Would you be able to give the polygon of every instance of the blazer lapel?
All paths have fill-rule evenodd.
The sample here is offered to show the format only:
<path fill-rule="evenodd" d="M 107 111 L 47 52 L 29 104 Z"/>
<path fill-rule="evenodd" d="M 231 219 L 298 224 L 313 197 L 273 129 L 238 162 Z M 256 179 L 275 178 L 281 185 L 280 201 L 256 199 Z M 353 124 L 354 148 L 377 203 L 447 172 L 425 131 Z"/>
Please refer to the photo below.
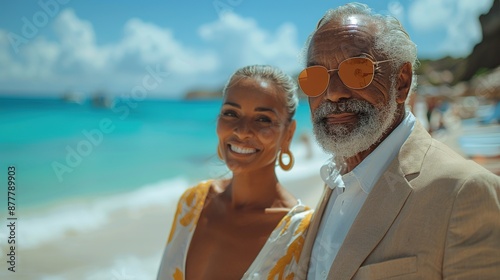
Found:
<path fill-rule="evenodd" d="M 325 185 L 319 204 L 315 210 L 313 217 L 309 226 L 305 241 L 301 253 L 298 264 L 298 268 L 297 275 L 296 279 L 306 279 L 310 259 L 314 243 L 320 223 L 332 192 L 332 189 Z"/>
<path fill-rule="evenodd" d="M 411 192 L 411 188 L 398 169 L 392 168 L 383 174 L 381 179 L 377 182 L 364 204 L 356 218 L 343 243 L 333 263 L 329 273 L 328 279 L 351 279 L 356 272 L 370 253 L 384 236 L 399 213 L 407 198 Z"/>
<path fill-rule="evenodd" d="M 395 158 L 376 184 L 372 190 L 357 216 L 342 245 L 333 263 L 327 279 L 351 279 L 367 257 L 377 245 L 389 229 L 395 219 L 412 191 L 412 189 L 407 179 L 415 178 L 409 175 L 419 174 L 425 153 L 429 146 L 431 138 L 420 123 L 417 122 L 415 128 L 401 148 L 399 155 Z"/>

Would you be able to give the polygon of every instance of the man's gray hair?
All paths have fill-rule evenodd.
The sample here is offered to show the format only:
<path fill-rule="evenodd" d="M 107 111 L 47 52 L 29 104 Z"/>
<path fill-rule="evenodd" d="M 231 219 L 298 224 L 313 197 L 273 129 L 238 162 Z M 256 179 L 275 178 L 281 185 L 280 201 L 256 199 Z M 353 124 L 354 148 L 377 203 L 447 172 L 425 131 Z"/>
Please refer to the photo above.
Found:
<path fill-rule="evenodd" d="M 240 68 L 233 73 L 228 81 L 225 86 L 222 93 L 223 97 L 225 97 L 227 93 L 228 88 L 236 78 L 246 78 L 261 79 L 266 80 L 271 82 L 280 90 L 285 94 L 287 111 L 289 115 L 289 120 L 292 119 L 296 111 L 298 105 L 297 88 L 296 82 L 287 74 L 278 68 L 268 65 L 251 65 Z"/>
<path fill-rule="evenodd" d="M 366 4 L 356 3 L 350 3 L 327 11 L 318 23 L 316 30 L 311 33 L 305 44 L 302 54 L 304 61 L 307 61 L 307 56 L 312 39 L 319 28 L 333 20 L 341 20 L 354 15 L 363 15 L 372 20 L 377 30 L 373 35 L 375 39 L 375 44 L 374 49 L 381 54 L 386 55 L 388 59 L 395 59 L 392 63 L 394 69 L 399 69 L 404 63 L 409 62 L 412 64 L 412 84 L 409 93 L 410 94 L 415 90 L 417 79 L 415 71 L 419 64 L 417 57 L 417 50 L 416 45 L 412 40 L 399 21 L 395 17 L 387 15 L 375 14 Z M 396 77 L 397 72 L 392 75 Z"/>

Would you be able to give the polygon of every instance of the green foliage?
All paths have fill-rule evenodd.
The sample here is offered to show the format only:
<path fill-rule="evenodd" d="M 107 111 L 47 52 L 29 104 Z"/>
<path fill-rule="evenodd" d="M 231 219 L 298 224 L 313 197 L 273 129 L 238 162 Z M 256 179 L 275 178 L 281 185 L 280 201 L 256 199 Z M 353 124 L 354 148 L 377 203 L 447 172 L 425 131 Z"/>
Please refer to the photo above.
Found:
<path fill-rule="evenodd" d="M 485 75 L 486 74 L 490 71 L 488 68 L 482 67 L 478 69 L 473 76 L 473 78 L 474 78 Z"/>

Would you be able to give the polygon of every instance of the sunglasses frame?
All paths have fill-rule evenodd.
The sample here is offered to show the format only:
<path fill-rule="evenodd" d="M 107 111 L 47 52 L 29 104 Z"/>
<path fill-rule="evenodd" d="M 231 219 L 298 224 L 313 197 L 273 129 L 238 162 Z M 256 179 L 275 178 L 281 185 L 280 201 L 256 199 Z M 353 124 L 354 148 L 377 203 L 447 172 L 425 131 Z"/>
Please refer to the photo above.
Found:
<path fill-rule="evenodd" d="M 351 89 L 360 90 L 358 89 L 363 89 L 369 86 L 373 81 L 375 74 L 376 66 L 381 63 L 393 61 L 395 60 L 393 59 L 378 61 L 373 61 L 372 59 L 365 57 L 352 57 L 346 59 L 339 63 L 339 64 L 338 68 L 334 69 L 327 69 L 326 67 L 319 65 L 315 65 L 307 67 L 304 69 L 298 74 L 300 78 L 300 74 L 308 69 L 313 68 L 321 68 L 325 69 L 325 70 L 328 75 L 328 80 L 327 80 L 325 88 L 319 94 L 315 95 L 310 95 L 305 92 L 300 83 L 300 79 L 298 79 L 298 82 L 299 86 L 304 93 L 305 94 L 310 97 L 316 97 L 322 95 L 327 89 L 329 85 L 332 72 L 339 71 L 342 66 L 343 63 L 350 60 L 355 59 L 364 59 L 370 61 L 372 64 L 373 74 L 370 81 L 364 86 L 362 87 L 353 87 L 346 85 L 341 76 L 339 74 L 339 78 L 342 83 L 345 86 Z"/>

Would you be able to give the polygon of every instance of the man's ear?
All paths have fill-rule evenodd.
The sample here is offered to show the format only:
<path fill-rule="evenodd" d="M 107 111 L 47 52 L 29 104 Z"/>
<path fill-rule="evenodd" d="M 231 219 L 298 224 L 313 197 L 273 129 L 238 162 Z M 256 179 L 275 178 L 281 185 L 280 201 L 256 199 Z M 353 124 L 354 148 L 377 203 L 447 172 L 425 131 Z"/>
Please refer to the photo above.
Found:
<path fill-rule="evenodd" d="M 412 83 L 412 77 L 413 75 L 412 70 L 412 66 L 410 62 L 407 62 L 402 66 L 398 75 L 396 88 L 397 90 L 397 96 L 396 101 L 400 104 L 404 104 L 406 100 L 408 97 L 409 93 Z"/>

